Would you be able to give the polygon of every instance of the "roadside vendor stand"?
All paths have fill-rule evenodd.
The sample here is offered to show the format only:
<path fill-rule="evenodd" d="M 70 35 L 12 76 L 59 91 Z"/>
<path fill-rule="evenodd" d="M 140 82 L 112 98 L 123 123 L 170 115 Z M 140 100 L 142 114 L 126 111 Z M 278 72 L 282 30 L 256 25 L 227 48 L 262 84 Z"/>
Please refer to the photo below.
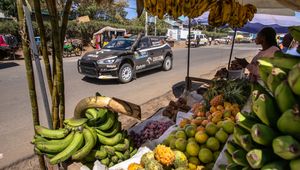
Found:
<path fill-rule="evenodd" d="M 121 122 L 118 121 L 118 113 L 141 119 L 141 111 L 139 106 L 119 99 L 106 97 L 98 95 L 84 99 L 77 104 L 74 113 L 74 118 L 65 120 L 65 128 L 55 131 L 56 135 L 44 133 L 48 130 L 36 125 L 36 131 L 42 136 L 34 138 L 35 151 L 39 154 L 43 154 L 50 159 L 50 164 L 58 164 L 67 160 L 71 157 L 74 161 L 80 161 L 97 169 L 108 169 L 112 170 L 127 169 L 131 170 L 141 168 L 157 167 L 161 169 L 179 168 L 198 169 L 204 168 L 211 169 L 221 169 L 217 166 L 241 168 L 249 166 L 259 169 L 268 163 L 273 163 L 274 159 L 269 161 L 263 151 L 259 153 L 263 155 L 259 163 L 256 159 L 258 149 L 252 152 L 257 143 L 265 146 L 270 146 L 270 142 L 257 142 L 263 140 L 269 140 L 257 135 L 260 140 L 253 139 L 256 143 L 236 144 L 242 136 L 252 141 L 254 135 L 248 133 L 255 124 L 261 124 L 268 127 L 272 133 L 274 123 L 263 115 L 268 110 L 279 107 L 280 112 L 285 112 L 293 106 L 281 106 L 278 102 L 287 99 L 295 104 L 300 102 L 290 98 L 293 94 L 300 95 L 291 85 L 290 95 L 279 98 L 275 97 L 276 103 L 268 102 L 258 102 L 262 98 L 267 99 L 268 95 L 275 96 L 274 92 L 266 92 L 271 88 L 255 84 L 250 87 L 246 80 L 212 80 L 190 77 L 190 42 L 188 48 L 187 67 L 186 86 L 184 95 L 176 101 L 170 101 L 169 106 L 160 110 L 148 119 L 127 130 L 129 134 L 120 128 Z M 52 148 L 48 147 L 41 142 L 47 138 L 67 140 L 70 135 L 74 136 L 67 148 L 58 153 Z M 290 160 L 296 161 L 291 166 L 298 168 L 298 157 L 300 153 L 295 153 L 291 156 L 283 156 L 274 149 L 275 153 L 282 158 L 275 158 L 281 161 Z M 193 81 L 202 82 L 203 92 L 196 93 L 189 90 Z M 291 65 L 270 61 L 277 67 L 287 69 L 290 74 L 295 74 Z M 262 90 L 260 95 L 251 100 L 248 95 L 255 90 Z M 230 152 L 228 146 L 228 140 L 235 144 L 232 144 L 240 149 Z M 281 132 L 280 133 L 291 135 L 296 136 L 294 132 Z M 230 64 L 234 43 L 232 43 L 229 62 Z M 290 62 L 299 63 L 299 59 L 292 58 Z M 98 148 L 92 149 L 97 143 L 102 143 Z M 139 146 L 133 143 L 142 139 Z M 191 19 L 189 19 L 189 34 L 191 27 Z M 293 146 L 298 142 L 293 137 Z M 239 135 L 237 131 L 237 126 L 241 128 Z M 239 91 L 238 95 L 230 92 Z M 94 163 L 95 158 L 101 160 Z M 281 166 L 288 166 L 284 162 Z M 262 88 L 268 88 L 264 92 Z M 60 131 L 66 131 L 67 135 Z M 130 133 L 134 132 L 137 137 Z M 58 138 L 58 134 L 63 135 Z M 282 81 L 288 78 L 284 77 Z M 283 92 L 277 92 L 283 95 Z M 260 110 L 256 108 L 265 108 Z M 237 125 L 234 125 L 235 120 Z"/>

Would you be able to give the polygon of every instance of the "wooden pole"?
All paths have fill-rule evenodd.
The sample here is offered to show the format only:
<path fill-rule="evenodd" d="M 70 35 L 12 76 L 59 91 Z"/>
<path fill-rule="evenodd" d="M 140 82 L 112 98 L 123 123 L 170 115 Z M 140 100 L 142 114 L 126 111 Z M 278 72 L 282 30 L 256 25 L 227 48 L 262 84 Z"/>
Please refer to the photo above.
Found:
<path fill-rule="evenodd" d="M 39 29 L 39 34 L 41 39 L 42 55 L 45 67 L 46 74 L 48 85 L 49 90 L 51 95 L 52 95 L 53 85 L 52 77 L 51 72 L 51 68 L 48 55 L 48 50 L 47 45 L 45 31 L 46 33 L 45 28 L 43 22 L 43 20 L 41 12 L 40 0 L 34 0 L 34 10 L 36 19 Z"/>

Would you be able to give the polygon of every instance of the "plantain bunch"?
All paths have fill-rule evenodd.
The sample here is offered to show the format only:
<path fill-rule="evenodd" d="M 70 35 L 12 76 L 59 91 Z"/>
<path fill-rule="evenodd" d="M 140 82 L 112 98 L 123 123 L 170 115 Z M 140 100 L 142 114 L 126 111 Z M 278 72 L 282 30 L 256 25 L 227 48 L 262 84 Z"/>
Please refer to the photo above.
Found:
<path fill-rule="evenodd" d="M 137 148 L 133 148 L 133 143 L 129 138 L 126 131 L 122 129 L 122 125 L 118 118 L 118 114 L 107 101 L 108 98 L 103 96 L 98 96 L 87 98 L 92 100 L 83 100 L 78 103 L 76 107 L 80 112 L 76 112 L 73 118 L 67 119 L 64 120 L 64 128 L 58 129 L 49 129 L 45 127 L 37 125 L 35 127 L 36 134 L 32 142 L 36 154 L 44 155 L 49 159 L 49 163 L 53 165 L 69 160 L 82 162 L 85 163 L 92 163 L 97 159 L 104 165 L 110 167 L 115 165 L 130 158 L 137 152 Z"/>
<path fill-rule="evenodd" d="M 200 16 L 205 12 L 209 10 L 210 8 L 216 4 L 217 0 L 144 0 L 144 8 L 145 8 L 147 12 L 154 16 L 158 16 L 159 19 L 162 19 L 166 14 L 176 19 L 177 18 L 181 16 L 186 16 L 190 18 L 194 18 Z"/>
<path fill-rule="evenodd" d="M 208 21 L 209 25 L 216 27 L 224 26 L 226 24 L 233 28 L 240 28 L 244 26 L 247 22 L 252 20 L 254 16 L 254 15 L 257 11 L 257 9 L 254 5 L 250 4 L 242 5 L 234 0 L 219 0 L 211 7 L 209 16 Z"/>

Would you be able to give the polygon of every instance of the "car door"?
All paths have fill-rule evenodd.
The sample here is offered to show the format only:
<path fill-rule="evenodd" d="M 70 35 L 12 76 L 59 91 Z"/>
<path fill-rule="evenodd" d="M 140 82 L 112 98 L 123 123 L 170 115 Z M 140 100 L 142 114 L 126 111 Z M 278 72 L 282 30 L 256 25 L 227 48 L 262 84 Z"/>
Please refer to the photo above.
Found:
<path fill-rule="evenodd" d="M 149 68 L 152 63 L 152 56 L 151 58 L 152 53 L 149 52 L 150 44 L 149 39 L 145 37 L 141 39 L 138 45 L 137 49 L 134 53 L 135 63 L 135 68 L 137 72 L 141 71 L 145 69 Z"/>
<path fill-rule="evenodd" d="M 153 53 L 152 58 L 153 63 L 152 65 L 153 67 L 160 66 L 161 66 L 164 60 L 164 58 L 165 48 L 164 48 L 166 44 L 158 37 L 152 37 L 150 38 L 151 42 L 151 50 L 149 50 Z"/>

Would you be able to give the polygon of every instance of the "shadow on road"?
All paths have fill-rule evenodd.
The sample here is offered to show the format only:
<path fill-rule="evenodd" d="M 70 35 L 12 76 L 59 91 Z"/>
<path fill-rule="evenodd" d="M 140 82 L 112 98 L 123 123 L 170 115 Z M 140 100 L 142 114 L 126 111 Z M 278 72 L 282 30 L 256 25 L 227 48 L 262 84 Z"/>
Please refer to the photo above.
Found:
<path fill-rule="evenodd" d="M 117 81 L 119 80 L 114 79 L 108 80 L 99 80 L 101 79 L 86 77 L 86 76 L 82 78 L 83 81 L 94 84 L 101 85 L 108 85 L 117 84 L 121 84 Z"/>
<path fill-rule="evenodd" d="M 82 78 L 83 81 L 94 84 L 101 85 L 114 85 L 114 84 L 116 85 L 123 84 L 121 83 L 116 79 L 100 80 L 101 79 L 86 77 L 86 76 Z M 137 78 L 142 78 L 149 75 L 161 72 L 164 72 L 160 69 L 155 69 L 147 71 L 141 73 L 137 73 Z M 133 79 L 132 81 L 134 81 Z"/>
<path fill-rule="evenodd" d="M 149 70 L 144 72 L 138 73 L 137 74 L 137 78 L 141 78 L 146 76 L 160 72 L 165 72 L 161 70 L 163 69 L 158 68 L 157 69 Z"/>
<path fill-rule="evenodd" d="M 1 63 L 0 61 L 0 69 L 10 68 L 11 67 L 18 66 L 20 65 L 14 62 L 9 62 Z"/>

